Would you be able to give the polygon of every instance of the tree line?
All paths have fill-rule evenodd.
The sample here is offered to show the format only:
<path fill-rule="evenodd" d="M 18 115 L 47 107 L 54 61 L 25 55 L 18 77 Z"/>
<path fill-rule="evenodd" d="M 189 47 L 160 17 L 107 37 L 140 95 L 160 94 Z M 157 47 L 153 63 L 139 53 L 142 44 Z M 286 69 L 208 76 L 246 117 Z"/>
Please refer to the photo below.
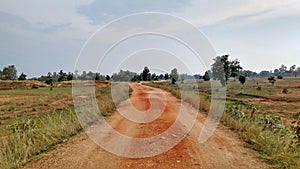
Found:
<path fill-rule="evenodd" d="M 300 73 L 300 67 L 293 65 L 288 68 L 287 66 L 283 65 L 271 71 L 264 70 L 258 73 L 248 70 L 243 70 L 238 59 L 233 60 L 229 60 L 229 55 L 222 55 L 214 58 L 214 62 L 211 66 L 211 70 L 205 71 L 204 75 L 197 74 L 193 75 L 183 74 L 179 74 L 177 69 L 173 68 L 170 73 L 161 74 L 151 73 L 148 67 L 146 65 L 141 73 L 132 72 L 128 70 L 121 70 L 117 73 L 111 75 L 103 75 L 99 73 L 90 71 L 84 71 L 80 74 L 77 70 L 73 73 L 69 72 L 65 72 L 61 70 L 57 72 L 48 72 L 47 75 L 41 75 L 40 77 L 36 77 L 28 79 L 29 80 L 35 80 L 42 81 L 48 84 L 52 84 L 56 82 L 69 81 L 74 79 L 81 80 L 102 80 L 125 81 L 137 82 L 140 81 L 147 81 L 170 80 L 173 84 L 178 81 L 182 81 L 186 79 L 203 79 L 204 81 L 208 81 L 211 79 L 215 80 L 219 80 L 222 85 L 225 86 L 229 78 L 238 79 L 243 85 L 245 82 L 247 77 L 268 77 L 270 82 L 275 82 L 275 77 L 281 79 L 285 76 L 292 76 L 297 77 Z M 18 77 L 17 74 L 17 70 L 15 65 L 9 65 L 0 70 L 0 80 L 27 80 L 27 74 L 22 72 Z"/>

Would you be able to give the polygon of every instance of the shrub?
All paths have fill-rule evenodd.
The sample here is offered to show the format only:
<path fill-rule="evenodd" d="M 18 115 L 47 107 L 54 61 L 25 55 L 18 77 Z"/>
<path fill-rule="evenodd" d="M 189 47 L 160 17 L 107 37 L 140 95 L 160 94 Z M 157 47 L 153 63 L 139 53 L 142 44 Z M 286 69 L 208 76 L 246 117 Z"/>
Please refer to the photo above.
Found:
<path fill-rule="evenodd" d="M 269 84 L 270 82 L 273 86 L 276 80 L 274 76 L 270 76 L 269 78 L 268 76 Z"/>
<path fill-rule="evenodd" d="M 256 89 L 256 90 L 261 91 L 262 89 L 261 85 L 260 87 L 259 85 Z"/>
<path fill-rule="evenodd" d="M 244 85 L 244 84 L 246 81 L 246 77 L 244 75 L 240 75 L 239 78 L 240 83 Z"/>
<path fill-rule="evenodd" d="M 278 75 L 277 78 L 278 79 L 283 79 L 283 76 L 282 75 Z"/>
<path fill-rule="evenodd" d="M 283 94 L 287 94 L 288 93 L 288 89 L 287 88 L 283 88 L 282 92 Z"/>
<path fill-rule="evenodd" d="M 241 112 L 237 106 L 230 106 L 229 108 L 229 112 L 231 116 L 235 119 L 240 119 L 244 117 L 245 115 L 242 111 Z"/>
<path fill-rule="evenodd" d="M 32 85 L 32 89 L 38 89 L 40 87 L 38 85 L 34 84 Z"/>

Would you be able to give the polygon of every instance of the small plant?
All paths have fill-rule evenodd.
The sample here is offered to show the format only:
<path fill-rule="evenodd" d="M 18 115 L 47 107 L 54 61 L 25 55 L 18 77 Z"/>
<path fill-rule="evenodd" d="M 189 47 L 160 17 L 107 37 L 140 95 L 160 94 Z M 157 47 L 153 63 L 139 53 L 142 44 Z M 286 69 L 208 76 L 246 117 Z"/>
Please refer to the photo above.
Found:
<path fill-rule="evenodd" d="M 278 79 L 283 79 L 283 76 L 282 75 L 278 75 L 277 78 Z"/>
<path fill-rule="evenodd" d="M 242 111 L 241 112 L 237 106 L 230 106 L 229 108 L 229 112 L 232 117 L 236 119 L 240 119 L 244 117 L 245 115 Z"/>
<path fill-rule="evenodd" d="M 256 89 L 257 91 L 261 91 L 262 89 L 262 87 L 261 86 L 257 86 Z"/>
<path fill-rule="evenodd" d="M 40 87 L 38 85 L 34 84 L 32 85 L 32 89 L 38 89 Z"/>
<path fill-rule="evenodd" d="M 273 86 L 274 84 L 276 81 L 276 80 L 274 76 L 270 76 L 269 78 L 268 76 L 269 84 L 270 82 Z"/>
<path fill-rule="evenodd" d="M 288 93 L 288 89 L 287 88 L 283 88 L 282 92 L 283 94 L 287 94 Z"/>
<path fill-rule="evenodd" d="M 281 118 L 280 116 L 270 115 L 272 114 L 268 114 L 266 115 L 260 115 L 258 119 L 259 124 L 260 124 L 263 126 L 263 130 L 267 129 L 266 128 L 274 130 L 278 128 L 281 128 L 281 122 L 280 124 Z"/>
<path fill-rule="evenodd" d="M 259 108 L 256 106 L 252 104 L 247 104 L 249 105 L 246 105 L 247 110 L 249 110 L 250 114 L 250 115 L 251 120 L 258 111 L 259 113 Z"/>
<path fill-rule="evenodd" d="M 298 112 L 293 114 L 292 117 L 294 120 L 300 119 L 300 111 Z"/>

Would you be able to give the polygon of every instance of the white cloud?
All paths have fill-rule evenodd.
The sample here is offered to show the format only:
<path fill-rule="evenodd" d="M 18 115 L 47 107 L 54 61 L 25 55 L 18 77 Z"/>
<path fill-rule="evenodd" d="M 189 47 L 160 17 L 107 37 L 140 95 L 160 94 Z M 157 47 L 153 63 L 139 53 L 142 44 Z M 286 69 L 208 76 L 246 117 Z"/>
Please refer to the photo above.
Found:
<path fill-rule="evenodd" d="M 212 0 L 208 1 L 204 0 L 198 1 L 199 0 L 194 0 L 191 5 L 186 7 L 182 11 L 175 14 L 187 19 L 187 20 L 198 27 L 211 25 L 232 17 L 247 16 L 244 21 L 242 21 L 243 24 L 247 24 L 264 20 L 269 19 L 280 16 L 291 15 L 296 14 L 300 14 L 300 3 L 296 0 L 284 0 L 286 1 L 278 0 L 268 0 L 264 1 L 258 0 L 242 0 L 244 1 L 236 0 Z"/>

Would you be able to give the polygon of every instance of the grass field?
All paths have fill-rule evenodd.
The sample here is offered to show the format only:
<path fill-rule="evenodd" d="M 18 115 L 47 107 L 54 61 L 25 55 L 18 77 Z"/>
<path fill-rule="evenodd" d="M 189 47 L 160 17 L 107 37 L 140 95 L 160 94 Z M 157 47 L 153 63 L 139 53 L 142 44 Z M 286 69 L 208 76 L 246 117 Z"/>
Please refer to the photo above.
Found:
<path fill-rule="evenodd" d="M 230 80 L 227 89 L 227 94 L 226 109 L 222 116 L 222 123 L 238 134 L 239 137 L 245 141 L 245 146 L 249 147 L 257 151 L 260 158 L 274 166 L 274 168 L 300 168 L 300 148 L 299 143 L 300 127 L 300 78 L 289 78 L 278 80 L 273 86 L 265 79 L 248 79 L 245 85 L 241 85 L 238 81 Z M 32 89 L 26 82 L 15 82 L 0 83 L 0 103 L 0 168 L 16 168 L 42 153 L 51 150 L 57 145 L 80 132 L 82 128 L 79 123 L 74 110 L 72 96 L 72 86 L 68 83 L 56 84 L 53 90 L 50 90 L 49 86 L 39 83 L 39 89 Z M 210 109 L 211 97 L 211 91 L 210 82 L 205 82 L 200 80 L 197 82 L 200 93 L 195 92 L 195 85 L 185 81 L 185 87 L 186 95 L 182 99 L 194 105 L 200 100 L 200 112 L 208 113 Z M 111 96 L 111 85 L 99 82 L 96 86 L 95 92 L 99 108 L 104 117 L 112 115 L 116 108 Z M 181 94 L 178 86 L 170 84 L 170 82 L 157 82 L 145 84 L 166 90 L 170 92 L 175 96 L 180 98 Z M 126 88 L 115 88 L 117 94 L 116 103 L 128 98 L 126 95 L 121 95 Z"/>
<path fill-rule="evenodd" d="M 230 79 L 227 88 L 227 94 L 226 109 L 223 114 L 222 119 L 222 123 L 237 133 L 239 137 L 245 141 L 244 145 L 257 151 L 260 158 L 269 163 L 275 168 L 300 168 L 300 96 L 300 78 L 288 78 L 281 80 L 277 80 L 274 85 L 270 84 L 267 79 L 261 78 L 257 78 L 253 79 L 248 79 L 244 86 L 237 81 Z M 210 82 L 198 81 L 198 85 L 200 93 L 200 112 L 208 113 L 211 100 Z M 155 83 L 144 83 L 147 85 L 163 89 L 169 91 L 175 96 L 180 98 L 181 94 L 178 86 L 170 84 L 170 82 L 165 82 L 163 83 L 157 82 Z M 185 92 L 188 90 L 192 91 L 195 87 L 191 85 L 190 88 L 184 88 Z M 194 103 L 193 99 L 182 99 L 193 104 Z M 189 83 L 188 81 L 183 83 Z"/>
<path fill-rule="evenodd" d="M 26 86 L 26 83 L 21 83 L 17 81 L 15 84 L 11 82 L 3 82 L 0 85 L 5 86 L 9 83 L 15 89 L 11 90 L 0 90 L 0 168 L 16 168 L 32 159 L 41 153 L 49 150 L 53 148 L 58 144 L 82 131 L 82 128 L 76 116 L 73 105 L 72 94 L 72 88 L 70 84 L 62 84 L 52 90 L 46 85 L 36 89 Z M 98 103 L 99 109 L 104 116 L 110 116 L 115 110 L 115 105 L 111 97 L 111 87 L 106 83 L 102 83 L 96 84 L 95 92 Z M 117 103 L 127 98 L 129 96 L 117 98 Z"/>

